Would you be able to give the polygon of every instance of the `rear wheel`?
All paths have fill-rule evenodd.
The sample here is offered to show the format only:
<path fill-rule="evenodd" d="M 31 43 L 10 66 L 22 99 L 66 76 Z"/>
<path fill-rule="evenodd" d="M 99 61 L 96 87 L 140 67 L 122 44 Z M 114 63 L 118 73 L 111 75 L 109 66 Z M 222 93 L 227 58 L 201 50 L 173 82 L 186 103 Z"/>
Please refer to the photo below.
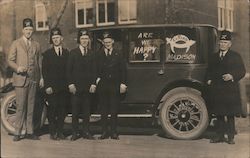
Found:
<path fill-rule="evenodd" d="M 169 91 L 164 98 L 166 99 L 160 109 L 160 114 L 159 118 L 163 129 L 166 133 L 168 135 L 175 139 L 195 139 L 199 137 L 206 129 L 208 125 L 208 114 L 205 102 L 201 96 L 200 92 L 192 88 L 184 87 L 180 87 Z"/>
<path fill-rule="evenodd" d="M 16 113 L 17 107 L 16 100 L 16 96 L 14 91 L 12 91 L 3 98 L 1 106 L 1 121 L 3 126 L 6 130 L 7 132 L 11 134 L 15 134 L 16 133 L 15 128 Z M 41 127 L 45 121 L 46 117 L 46 110 L 47 112 L 46 106 L 42 106 L 40 112 L 41 114 L 34 113 L 34 116 L 39 116 L 39 119 L 35 118 L 34 121 L 34 128 L 37 129 Z M 20 133 L 25 134 L 25 130 L 24 130 Z"/>

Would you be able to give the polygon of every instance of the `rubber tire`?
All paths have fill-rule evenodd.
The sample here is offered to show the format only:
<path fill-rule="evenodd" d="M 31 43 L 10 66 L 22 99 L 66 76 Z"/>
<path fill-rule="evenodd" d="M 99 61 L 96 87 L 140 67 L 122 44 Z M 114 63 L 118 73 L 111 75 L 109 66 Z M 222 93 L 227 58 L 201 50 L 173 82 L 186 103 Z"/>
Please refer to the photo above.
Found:
<path fill-rule="evenodd" d="M 164 97 L 164 101 L 162 106 L 160 108 L 160 113 L 159 117 L 161 125 L 167 136 L 169 136 L 174 139 L 179 139 L 186 140 L 197 139 L 206 129 L 208 125 L 209 121 L 208 112 L 206 107 L 205 102 L 201 96 L 201 94 L 199 91 L 192 88 L 186 87 L 179 87 L 169 91 Z M 197 127 L 188 132 L 185 133 L 174 128 L 171 124 L 167 118 L 167 112 L 169 107 L 170 109 L 170 105 L 178 100 L 182 99 L 183 98 L 187 98 L 194 102 L 195 102 L 195 104 L 199 106 L 201 113 L 201 120 L 197 126 Z"/>
<path fill-rule="evenodd" d="M 16 97 L 16 95 L 14 91 L 12 91 L 8 93 L 3 99 L 1 105 L 1 121 L 4 128 L 9 134 L 15 134 L 16 132 L 15 128 L 14 128 L 13 124 L 6 119 L 7 117 L 7 112 L 9 103 L 15 101 Z M 37 124 L 34 125 L 34 129 L 41 128 L 44 123 L 46 119 L 46 117 L 47 109 L 45 105 L 43 108 L 43 110 L 41 116 L 41 121 L 39 125 Z M 24 130 L 20 133 L 25 134 L 25 131 Z"/>

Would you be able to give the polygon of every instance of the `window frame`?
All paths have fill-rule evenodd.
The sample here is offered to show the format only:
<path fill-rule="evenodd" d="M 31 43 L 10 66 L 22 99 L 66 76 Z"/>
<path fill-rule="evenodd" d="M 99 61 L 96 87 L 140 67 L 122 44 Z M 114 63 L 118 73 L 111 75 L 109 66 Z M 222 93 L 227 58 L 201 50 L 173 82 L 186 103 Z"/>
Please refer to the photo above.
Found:
<path fill-rule="evenodd" d="M 108 7 L 108 2 L 110 2 L 115 4 L 115 0 L 97 0 L 96 3 L 96 25 L 99 26 L 115 25 L 115 20 L 111 22 L 108 22 L 108 14 L 107 12 L 108 10 L 107 5 Z M 99 19 L 99 4 L 102 4 L 100 3 L 104 3 L 105 7 L 105 22 L 101 22 L 100 24 Z M 114 8 L 115 10 L 115 7 Z"/>
<path fill-rule="evenodd" d="M 232 32 L 234 31 L 234 7 L 233 2 L 235 1 L 231 0 L 219 0 L 217 1 L 218 3 L 218 30 L 223 30 L 225 29 Z"/>
<path fill-rule="evenodd" d="M 45 31 L 49 30 L 48 19 L 46 9 L 45 4 L 39 1 L 35 1 L 35 19 L 36 31 Z M 42 21 L 38 21 L 37 14 L 37 8 L 40 7 L 44 7 L 42 8 L 44 12 L 41 14 L 43 14 L 43 18 Z M 38 24 L 38 22 L 43 22 L 44 26 L 43 27 L 39 27 Z M 47 21 L 47 25 L 46 23 Z"/>
<path fill-rule="evenodd" d="M 137 0 L 122 0 L 118 0 L 118 23 L 121 24 L 130 24 L 137 23 Z M 127 17 L 126 21 L 122 21 L 121 18 L 121 12 L 120 14 L 121 6 L 121 2 L 123 1 L 127 3 L 126 5 L 128 6 L 126 6 L 128 10 L 128 13 L 126 19 Z M 130 17 L 130 11 L 131 7 L 130 9 L 130 3 L 133 1 L 136 3 L 135 7 L 136 11 L 135 15 L 136 13 L 136 20 L 131 20 Z"/>
<path fill-rule="evenodd" d="M 76 28 L 77 28 L 93 27 L 94 26 L 94 22 L 91 24 L 87 24 L 87 12 L 86 8 L 87 9 L 86 5 L 83 4 L 90 2 L 92 3 L 92 8 L 94 11 L 94 3 L 93 1 L 89 1 L 87 2 L 84 0 L 75 0 L 75 24 Z M 79 24 L 78 22 L 79 18 L 78 15 L 78 11 L 80 10 L 83 9 L 84 13 L 84 24 Z M 83 3 L 81 4 L 78 3 Z M 94 15 L 93 18 L 94 20 Z"/>

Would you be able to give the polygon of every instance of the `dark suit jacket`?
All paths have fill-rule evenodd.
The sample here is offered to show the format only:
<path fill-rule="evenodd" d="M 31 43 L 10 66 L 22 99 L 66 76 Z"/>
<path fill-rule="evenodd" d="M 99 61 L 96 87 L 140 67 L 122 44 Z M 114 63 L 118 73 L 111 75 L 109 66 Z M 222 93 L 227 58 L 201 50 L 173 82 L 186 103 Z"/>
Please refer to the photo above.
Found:
<path fill-rule="evenodd" d="M 208 69 L 208 80 L 212 80 L 212 83 L 210 87 L 209 85 L 210 98 L 209 102 L 210 104 L 212 113 L 214 113 L 220 115 L 239 115 L 241 112 L 241 103 L 238 80 L 239 81 L 242 77 L 243 78 L 246 72 L 243 61 L 242 62 L 241 56 L 237 53 L 231 50 L 229 50 L 224 57 L 222 61 L 221 58 L 220 60 L 219 53 L 213 54 L 211 58 L 210 57 L 210 61 Z M 233 77 L 234 81 L 225 81 L 221 78 L 225 74 L 231 74 Z"/>
<path fill-rule="evenodd" d="M 75 48 L 76 49 L 71 50 L 67 66 L 67 75 L 68 85 L 73 84 L 75 84 L 77 91 L 78 92 L 88 92 L 91 84 L 96 84 L 96 64 L 94 52 L 92 52 L 89 48 L 87 52 L 87 54 L 83 56 L 79 47 Z"/>
<path fill-rule="evenodd" d="M 54 92 L 66 91 L 68 90 L 67 86 L 66 71 L 67 60 L 68 61 L 69 52 L 68 50 L 63 48 L 62 51 L 62 55 L 60 56 L 57 55 L 53 47 L 44 52 L 43 54 L 42 69 L 45 87 L 45 89 L 51 86 Z"/>
<path fill-rule="evenodd" d="M 100 82 L 109 80 L 113 82 L 112 83 L 120 85 L 122 83 L 126 84 L 126 70 L 125 61 L 122 56 L 122 55 L 117 49 L 113 49 L 112 53 L 110 56 L 106 56 L 104 49 L 101 49 L 97 56 L 98 75 L 97 76 L 101 79 Z"/>

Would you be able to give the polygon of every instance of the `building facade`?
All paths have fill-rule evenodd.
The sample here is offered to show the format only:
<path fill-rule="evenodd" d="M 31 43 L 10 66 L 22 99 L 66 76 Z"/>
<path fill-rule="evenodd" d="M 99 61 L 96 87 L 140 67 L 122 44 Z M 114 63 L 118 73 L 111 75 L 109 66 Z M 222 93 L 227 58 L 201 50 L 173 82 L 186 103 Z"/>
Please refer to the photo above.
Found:
<path fill-rule="evenodd" d="M 22 29 L 22 20 L 27 17 L 33 19 L 35 28 L 34 38 L 41 43 L 42 50 L 46 50 L 50 46 L 49 41 L 49 28 L 56 25 L 61 28 L 64 39 L 64 43 L 65 47 L 71 49 L 76 47 L 76 41 L 77 29 L 82 28 L 91 28 L 124 25 L 147 24 L 174 24 L 195 23 L 210 24 L 216 26 L 220 30 L 227 29 L 233 33 L 233 49 L 239 52 L 243 58 L 248 72 L 250 71 L 249 30 L 249 9 L 250 4 L 249 0 L 164 0 L 0 0 L 0 46 L 3 52 L 7 52 L 12 41 L 19 37 L 20 37 Z"/>

